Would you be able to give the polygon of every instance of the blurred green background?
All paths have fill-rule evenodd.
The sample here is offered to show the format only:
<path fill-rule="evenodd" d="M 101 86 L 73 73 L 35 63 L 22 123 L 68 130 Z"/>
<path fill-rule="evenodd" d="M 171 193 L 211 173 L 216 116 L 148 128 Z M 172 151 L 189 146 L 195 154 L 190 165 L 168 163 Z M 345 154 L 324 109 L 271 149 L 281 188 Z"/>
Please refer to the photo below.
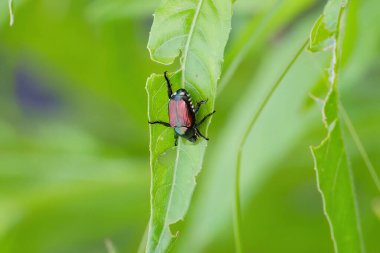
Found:
<path fill-rule="evenodd" d="M 147 111 L 145 80 L 153 72 L 174 71 L 176 66 L 165 68 L 152 62 L 146 49 L 153 12 L 159 0 L 14 0 L 15 24 L 10 28 L 7 1 L 0 2 L 0 253 L 65 253 L 108 252 L 105 241 L 111 241 L 118 252 L 136 252 L 142 239 L 149 217 L 149 165 Z M 319 143 L 324 135 L 319 106 L 309 98 L 309 93 L 317 94 L 325 79 L 326 57 L 305 52 L 286 78 L 251 135 L 243 163 L 243 227 L 244 241 L 249 252 L 333 252 L 327 223 L 323 215 L 321 198 L 316 188 L 313 162 L 307 146 Z M 308 0 L 260 1 L 238 0 L 235 5 L 231 36 L 226 50 L 225 69 L 243 51 L 243 61 L 217 98 L 216 113 L 209 132 L 210 142 L 192 205 L 175 248 L 174 252 L 233 252 L 232 207 L 234 156 L 230 153 L 247 121 L 268 90 L 306 38 L 314 22 L 323 9 L 324 1 Z M 380 2 L 373 0 L 352 0 L 347 19 L 340 86 L 342 101 L 355 126 L 378 173 L 380 165 L 380 31 L 377 20 Z M 350 156 L 367 253 L 380 253 L 380 196 L 347 130 L 346 143 Z"/>

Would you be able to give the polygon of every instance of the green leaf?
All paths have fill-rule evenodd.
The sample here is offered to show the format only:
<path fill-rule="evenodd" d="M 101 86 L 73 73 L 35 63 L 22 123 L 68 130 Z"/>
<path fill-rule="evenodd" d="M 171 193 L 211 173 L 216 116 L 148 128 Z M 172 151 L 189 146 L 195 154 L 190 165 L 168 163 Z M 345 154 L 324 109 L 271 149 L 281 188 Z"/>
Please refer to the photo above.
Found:
<path fill-rule="evenodd" d="M 334 37 L 336 32 L 338 28 L 339 18 L 341 7 L 346 6 L 348 0 L 329 0 L 324 9 L 323 13 L 318 19 L 314 25 L 310 34 L 310 44 L 309 48 L 312 52 L 316 52 L 325 50 L 332 47 L 335 40 Z"/>
<path fill-rule="evenodd" d="M 338 82 L 338 66 L 339 62 L 341 41 L 339 36 L 341 27 L 340 24 L 346 1 L 330 0 L 326 5 L 323 16 L 319 18 L 314 27 L 311 34 L 311 41 L 310 50 L 316 52 L 331 48 L 331 59 L 328 74 L 328 93 L 325 99 L 322 111 L 323 117 L 323 122 L 327 130 L 327 136 L 318 147 L 311 147 L 317 178 L 317 185 L 322 197 L 325 215 L 329 224 L 335 252 L 364 252 L 364 246 L 362 242 L 358 216 L 358 211 L 356 207 L 352 174 L 348 163 L 348 159 L 342 135 L 339 115 Z"/>
<path fill-rule="evenodd" d="M 338 110 L 337 105 L 337 93 L 335 88 L 328 97 L 325 105 L 326 121 L 329 127 L 327 136 L 319 146 L 311 148 L 314 160 L 317 177 L 318 188 L 323 198 L 324 212 L 330 226 L 332 239 L 333 240 L 335 252 L 362 252 L 361 245 L 360 231 L 358 222 L 352 178 L 352 174 L 348 162 L 348 160 L 342 137 L 341 128 L 337 114 Z"/>
<path fill-rule="evenodd" d="M 321 15 L 316 22 L 313 27 L 310 36 L 310 44 L 309 49 L 313 52 L 323 51 L 331 46 L 334 40 L 331 36 L 334 34 L 326 28 L 326 25 L 324 19 L 324 15 Z"/>
<path fill-rule="evenodd" d="M 217 1 L 207 0 L 189 0 L 185 1 L 175 0 L 164 0 L 154 15 L 154 20 L 149 38 L 148 47 L 152 60 L 164 64 L 172 64 L 181 53 L 180 68 L 170 79 L 173 85 L 173 90 L 186 87 L 195 102 L 208 98 L 208 103 L 202 106 L 198 116 L 198 120 L 213 110 L 217 83 L 220 75 L 224 50 L 230 30 L 232 12 L 230 0 Z M 150 129 L 150 147 L 152 178 L 151 191 L 151 214 L 148 233 L 147 252 L 166 252 L 172 245 L 178 234 L 178 225 L 184 218 L 189 206 L 196 183 L 195 179 L 202 167 L 203 159 L 207 144 L 205 140 L 201 139 L 194 144 L 180 138 L 177 147 L 174 146 L 173 129 L 154 124 Z M 167 110 L 168 101 L 165 80 L 162 75 L 153 75 L 147 80 L 148 106 L 148 116 L 150 121 L 157 120 L 168 121 Z M 207 135 L 208 123 L 201 127 L 200 131 Z"/>
<path fill-rule="evenodd" d="M 152 179 L 151 192 L 151 209 L 152 209 L 148 239 L 148 252 L 164 252 L 172 242 L 178 231 L 173 231 L 170 226 L 180 221 L 185 215 L 190 203 L 191 196 L 196 184 L 195 177 L 200 171 L 207 142 L 203 141 L 196 145 L 184 145 L 181 139 L 178 140 L 178 146 L 174 147 L 173 129 L 155 125 L 150 128 L 151 140 L 150 148 L 151 152 Z M 153 75 L 148 79 L 147 86 L 147 90 L 149 98 L 149 118 L 150 120 L 167 118 L 167 106 L 166 85 L 163 76 L 159 75 Z M 179 74 L 171 78 L 173 83 L 178 81 Z"/>
<path fill-rule="evenodd" d="M 233 252 L 233 247 L 223 251 L 224 247 L 231 246 L 231 239 L 221 242 L 220 238 L 232 237 L 231 218 L 232 207 L 234 199 L 233 195 L 236 160 L 236 152 L 226 152 L 227 146 L 229 150 L 238 150 L 242 134 L 246 129 L 253 114 L 258 110 L 260 105 L 291 58 L 308 32 L 304 27 L 297 27 L 289 33 L 279 47 L 270 48 L 267 52 L 262 52 L 265 56 L 261 64 L 248 82 L 247 86 L 232 106 L 232 111 L 226 115 L 226 119 L 219 128 L 218 136 L 224 137 L 217 139 L 207 152 L 207 159 L 194 203 L 189 214 L 188 224 L 179 243 L 179 249 L 175 252 L 207 252 L 211 249 L 218 248 L 217 252 Z M 314 110 L 300 114 L 300 108 L 303 100 L 311 86 L 319 77 L 315 71 L 314 60 L 307 54 L 302 54 L 292 70 L 286 77 L 255 126 L 254 131 L 249 135 L 243 155 L 241 180 L 242 205 L 245 215 L 243 221 L 243 229 L 246 248 L 253 249 L 257 240 L 252 240 L 254 233 L 258 233 L 264 228 L 258 227 L 247 227 L 247 220 L 257 213 L 257 208 L 246 210 L 248 203 L 256 202 L 257 197 L 262 194 L 262 188 L 278 169 L 285 169 L 283 164 L 293 157 L 290 152 L 305 139 L 306 134 L 314 124 L 313 120 L 317 116 Z M 282 134 L 274 134 L 280 130 Z"/>

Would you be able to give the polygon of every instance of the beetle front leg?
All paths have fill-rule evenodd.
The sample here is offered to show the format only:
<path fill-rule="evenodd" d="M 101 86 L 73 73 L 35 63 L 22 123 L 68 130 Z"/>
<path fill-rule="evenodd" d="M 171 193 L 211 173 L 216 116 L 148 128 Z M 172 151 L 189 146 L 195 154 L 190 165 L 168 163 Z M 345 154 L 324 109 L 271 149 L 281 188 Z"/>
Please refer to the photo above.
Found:
<path fill-rule="evenodd" d="M 149 124 L 158 124 L 163 125 L 167 127 L 171 127 L 171 125 L 169 123 L 161 121 L 154 121 L 152 122 L 148 121 Z"/>
<path fill-rule="evenodd" d="M 201 105 L 206 103 L 208 100 L 208 99 L 204 100 L 203 100 L 197 103 L 195 110 L 194 108 L 194 113 L 198 113 L 197 112 L 200 108 Z"/>
<path fill-rule="evenodd" d="M 206 137 L 196 128 L 195 127 L 196 134 L 201 137 L 205 139 L 207 141 L 210 139 Z"/>
<path fill-rule="evenodd" d="M 171 97 L 173 92 L 172 91 L 171 84 L 169 78 L 167 76 L 167 70 L 166 72 L 165 70 L 164 75 L 167 85 L 167 89 L 169 100 Z"/>

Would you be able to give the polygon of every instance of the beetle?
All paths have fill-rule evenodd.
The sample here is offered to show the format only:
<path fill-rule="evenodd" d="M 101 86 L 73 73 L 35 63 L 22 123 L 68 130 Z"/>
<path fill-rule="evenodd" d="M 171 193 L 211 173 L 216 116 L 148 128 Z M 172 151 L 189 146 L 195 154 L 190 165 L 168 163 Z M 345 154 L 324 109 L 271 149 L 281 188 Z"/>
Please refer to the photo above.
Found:
<path fill-rule="evenodd" d="M 194 143 L 200 137 L 208 141 L 209 139 L 200 132 L 198 128 L 208 118 L 215 113 L 215 110 L 203 117 L 203 119 L 196 123 L 196 115 L 200 108 L 202 104 L 205 104 L 208 100 L 208 99 L 198 102 L 194 108 L 190 94 L 189 94 L 186 89 L 179 89 L 173 93 L 170 81 L 167 75 L 167 71 L 165 71 L 164 76 L 166 81 L 169 100 L 168 105 L 169 123 L 161 121 L 148 121 L 149 124 L 159 124 L 164 126 L 174 128 L 175 147 L 178 143 L 178 137 L 180 136 Z"/>

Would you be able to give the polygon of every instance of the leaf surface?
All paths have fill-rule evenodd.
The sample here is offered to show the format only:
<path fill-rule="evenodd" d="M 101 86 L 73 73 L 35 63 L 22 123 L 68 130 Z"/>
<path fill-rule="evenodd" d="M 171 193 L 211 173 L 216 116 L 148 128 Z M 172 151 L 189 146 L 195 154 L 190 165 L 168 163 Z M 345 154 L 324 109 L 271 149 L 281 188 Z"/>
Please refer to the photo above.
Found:
<path fill-rule="evenodd" d="M 325 123 L 329 124 L 327 137 L 322 142 L 319 146 L 311 148 L 314 159 L 318 188 L 322 196 L 324 208 L 324 212 L 329 224 L 334 245 L 335 252 L 363 252 L 361 246 L 361 238 L 360 231 L 355 203 L 355 199 L 352 175 L 348 162 L 348 159 L 344 144 L 339 120 L 336 114 L 338 110 L 337 105 L 337 93 L 335 88 L 329 95 L 326 101 L 324 109 L 326 115 L 326 119 Z"/>
<path fill-rule="evenodd" d="M 317 175 L 317 184 L 323 200 L 324 213 L 330 226 L 330 230 L 335 252 L 364 252 L 359 223 L 358 212 L 356 204 L 352 174 L 347 155 L 342 135 L 339 114 L 338 81 L 338 66 L 340 54 L 340 24 L 347 1 L 331 0 L 326 5 L 323 15 L 318 19 L 311 33 L 311 39 L 310 50 L 316 52 L 331 48 L 332 54 L 328 72 L 329 80 L 328 93 L 325 99 L 322 111 L 323 117 L 323 122 L 327 130 L 327 136 L 319 146 L 311 148 Z"/>
<path fill-rule="evenodd" d="M 335 41 L 335 37 L 338 27 L 340 17 L 340 13 L 341 9 L 347 5 L 347 0 L 329 0 L 326 5 L 322 14 L 315 23 L 312 29 L 310 36 L 310 44 L 309 48 L 312 52 L 316 52 L 325 50 L 332 47 Z"/>
<path fill-rule="evenodd" d="M 220 75 L 224 50 L 230 30 L 232 10 L 230 0 L 217 1 L 209 0 L 189 0 L 185 1 L 173 0 L 164 0 L 154 15 L 154 20 L 149 38 L 148 47 L 152 60 L 166 65 L 172 64 L 180 54 L 180 68 L 174 75 L 170 76 L 173 91 L 183 87 L 191 94 L 194 102 L 207 99 L 207 103 L 202 106 L 197 116 L 198 121 L 213 110 L 217 82 Z M 196 183 L 195 179 L 202 167 L 202 163 L 207 144 L 205 140 L 200 139 L 194 144 L 180 138 L 177 147 L 174 146 L 173 129 L 158 125 L 151 125 L 150 130 L 150 147 L 152 176 L 151 189 L 151 213 L 148 236 L 147 252 L 166 252 L 172 245 L 178 234 L 178 225 L 183 219 L 189 207 Z M 147 81 L 148 104 L 148 116 L 150 121 L 160 120 L 168 122 L 167 110 L 168 102 L 167 91 L 165 80 L 162 75 L 153 74 Z M 200 127 L 201 132 L 206 135 L 209 121 Z"/>

